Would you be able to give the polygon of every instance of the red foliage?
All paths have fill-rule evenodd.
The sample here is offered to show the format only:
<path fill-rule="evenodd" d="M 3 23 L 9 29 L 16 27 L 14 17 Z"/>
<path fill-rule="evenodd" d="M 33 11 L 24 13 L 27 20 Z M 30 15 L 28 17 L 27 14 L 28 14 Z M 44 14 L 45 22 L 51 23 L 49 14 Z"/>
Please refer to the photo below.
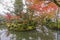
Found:
<path fill-rule="evenodd" d="M 59 9 L 58 8 L 58 6 L 54 3 L 52 2 L 48 4 L 49 8 L 51 7 L 52 8 L 55 10 Z"/>
<path fill-rule="evenodd" d="M 12 17 L 10 13 L 6 13 L 6 17 L 9 21 L 11 18 Z"/>
<path fill-rule="evenodd" d="M 34 4 L 30 6 L 31 9 L 41 12 L 48 12 L 49 14 L 48 10 L 51 11 L 59 9 L 58 8 L 58 7 L 55 3 L 51 2 L 52 3 L 47 4 L 47 7 L 43 1 L 42 1 L 38 4 Z"/>
<path fill-rule="evenodd" d="M 20 16 L 11 15 L 11 13 L 6 13 L 6 18 L 7 20 L 16 19 L 20 19 Z"/>

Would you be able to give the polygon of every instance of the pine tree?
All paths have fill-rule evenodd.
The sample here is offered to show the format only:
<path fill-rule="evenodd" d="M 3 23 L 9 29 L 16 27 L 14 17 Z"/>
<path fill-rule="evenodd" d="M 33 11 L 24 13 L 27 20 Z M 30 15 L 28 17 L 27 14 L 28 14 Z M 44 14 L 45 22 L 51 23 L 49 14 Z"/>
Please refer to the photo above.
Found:
<path fill-rule="evenodd" d="M 20 13 L 23 9 L 23 5 L 22 0 L 15 0 L 15 5 L 14 3 L 15 10 L 15 14 L 18 15 L 20 15 L 17 13 Z"/>

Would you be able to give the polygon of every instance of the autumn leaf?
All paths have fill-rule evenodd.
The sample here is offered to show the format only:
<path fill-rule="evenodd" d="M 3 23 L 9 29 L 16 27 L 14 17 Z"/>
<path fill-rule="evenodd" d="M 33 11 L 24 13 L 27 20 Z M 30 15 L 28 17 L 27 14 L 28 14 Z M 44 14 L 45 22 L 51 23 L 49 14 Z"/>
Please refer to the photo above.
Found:
<path fill-rule="evenodd" d="M 55 10 L 59 9 L 58 8 L 58 6 L 54 3 L 52 2 L 47 5 Z"/>

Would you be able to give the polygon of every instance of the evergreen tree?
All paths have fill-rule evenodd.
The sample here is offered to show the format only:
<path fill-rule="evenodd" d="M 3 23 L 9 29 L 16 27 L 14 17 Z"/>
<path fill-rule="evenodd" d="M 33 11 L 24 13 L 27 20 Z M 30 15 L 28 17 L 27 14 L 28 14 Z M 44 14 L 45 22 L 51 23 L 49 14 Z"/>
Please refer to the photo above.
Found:
<path fill-rule="evenodd" d="M 23 5 L 22 0 L 15 0 L 15 5 L 14 3 L 15 10 L 15 14 L 18 15 L 20 15 L 17 13 L 20 13 L 23 9 Z"/>

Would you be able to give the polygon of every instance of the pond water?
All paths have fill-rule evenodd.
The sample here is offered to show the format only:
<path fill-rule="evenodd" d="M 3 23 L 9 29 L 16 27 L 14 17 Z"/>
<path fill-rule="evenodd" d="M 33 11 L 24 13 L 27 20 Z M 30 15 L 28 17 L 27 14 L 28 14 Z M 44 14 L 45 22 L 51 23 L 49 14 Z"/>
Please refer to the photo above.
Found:
<path fill-rule="evenodd" d="M 57 40 L 57 32 L 51 30 L 46 28 L 45 26 L 44 28 L 44 32 L 41 28 L 39 29 L 38 29 L 30 31 L 19 32 L 15 31 L 7 31 L 9 30 L 4 27 L 4 26 L 0 26 L 0 40 Z M 60 35 L 59 34 L 59 36 L 60 36 Z M 59 40 L 60 40 L 60 39 L 59 38 Z"/>

